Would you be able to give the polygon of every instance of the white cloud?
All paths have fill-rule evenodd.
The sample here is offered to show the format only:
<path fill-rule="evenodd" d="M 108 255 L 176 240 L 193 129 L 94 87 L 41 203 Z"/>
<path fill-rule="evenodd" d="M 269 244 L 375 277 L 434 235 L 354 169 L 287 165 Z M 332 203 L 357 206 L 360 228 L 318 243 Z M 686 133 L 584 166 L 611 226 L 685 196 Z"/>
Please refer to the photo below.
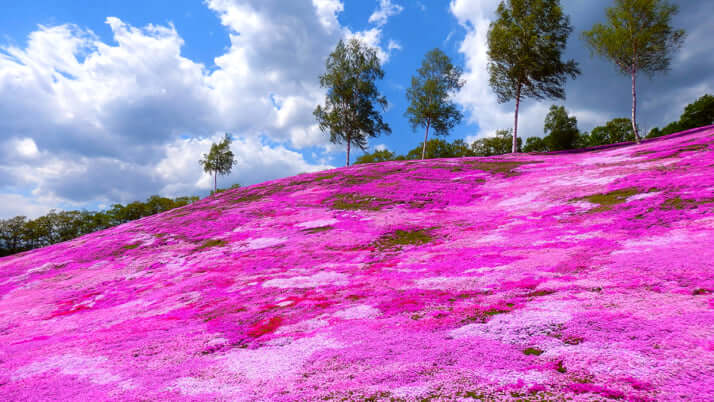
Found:
<path fill-rule="evenodd" d="M 466 35 L 459 49 L 465 58 L 466 66 L 464 70 L 465 85 L 454 99 L 465 108 L 468 121 L 479 126 L 478 134 L 466 137 L 466 141 L 471 142 L 479 138 L 495 135 L 498 129 L 513 128 L 514 122 L 515 102 L 499 104 L 496 96 L 489 85 L 487 47 L 487 34 L 489 26 L 499 2 L 498 0 L 452 0 L 450 4 L 451 12 L 466 31 Z M 549 108 L 549 104 L 528 99 L 522 99 L 518 119 L 518 137 L 543 136 L 542 125 Z"/>
<path fill-rule="evenodd" d="M 397 4 L 393 4 L 390 0 L 379 0 L 379 4 L 378 7 L 369 18 L 369 23 L 372 23 L 379 27 L 381 27 L 385 25 L 390 17 L 400 14 L 403 10 L 402 6 Z"/>
<path fill-rule="evenodd" d="M 334 0 L 254 0 L 248 1 L 210 0 L 205 4 L 217 14 L 230 36 L 230 48 L 215 60 L 215 71 L 180 54 L 184 41 L 172 25 L 135 28 L 112 16 L 106 19 L 113 36 L 113 44 L 101 41 L 92 32 L 73 25 L 41 26 L 29 36 L 27 46 L 0 48 L 0 114 L 0 149 L 13 157 L 0 159 L 0 192 L 4 197 L 51 200 L 48 204 L 23 202 L 34 207 L 124 202 L 154 194 L 187 195 L 208 187 L 197 161 L 217 133 L 230 132 L 236 136 L 235 150 L 240 164 L 226 180 L 246 184 L 331 167 L 323 162 L 309 164 L 297 150 L 317 146 L 328 152 L 335 150 L 318 128 L 311 113 L 315 105 L 323 100 L 325 90 L 319 87 L 318 76 L 324 71 L 324 60 L 345 32 L 336 17 L 343 9 L 342 2 Z M 0 205 L 0 217 L 11 216 L 18 208 Z"/>

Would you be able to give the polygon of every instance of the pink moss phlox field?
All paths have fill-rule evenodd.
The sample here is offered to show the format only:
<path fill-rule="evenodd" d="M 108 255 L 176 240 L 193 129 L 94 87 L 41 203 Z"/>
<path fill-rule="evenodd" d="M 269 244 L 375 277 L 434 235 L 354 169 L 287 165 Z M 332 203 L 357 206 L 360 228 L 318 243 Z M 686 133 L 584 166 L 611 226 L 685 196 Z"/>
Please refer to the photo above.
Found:
<path fill-rule="evenodd" d="M 582 152 L 396 162 L 358 166 L 302 175 L 229 191 L 185 207 L 42 249 L 0 259 L 0 400 L 406 400 L 503 399 L 539 400 L 714 400 L 714 126 L 633 145 L 607 147 Z"/>

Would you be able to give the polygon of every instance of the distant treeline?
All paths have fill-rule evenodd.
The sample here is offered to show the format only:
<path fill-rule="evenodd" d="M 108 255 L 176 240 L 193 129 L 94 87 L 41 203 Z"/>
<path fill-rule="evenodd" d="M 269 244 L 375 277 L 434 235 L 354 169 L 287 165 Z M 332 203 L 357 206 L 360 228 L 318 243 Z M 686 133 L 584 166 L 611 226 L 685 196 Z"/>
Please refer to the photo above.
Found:
<path fill-rule="evenodd" d="M 27 219 L 24 215 L 0 221 L 0 257 L 9 255 L 69 240 L 90 233 L 186 205 L 199 200 L 198 196 L 180 197 L 172 199 L 156 195 L 150 197 L 144 202 L 136 201 L 125 205 L 115 204 L 109 210 L 96 212 L 84 211 L 56 211 L 52 210 L 46 215 L 33 219 Z"/>
<path fill-rule="evenodd" d="M 524 147 L 520 138 L 518 138 L 518 147 L 524 152 L 547 152 L 592 147 L 636 140 L 630 118 L 615 118 L 601 126 L 595 127 L 590 133 L 578 131 L 576 116 L 569 116 L 564 107 L 553 105 L 544 122 L 544 137 L 529 137 Z M 490 156 L 510 153 L 512 149 L 512 133 L 510 129 L 497 131 L 496 136 L 480 139 L 470 144 L 459 138 L 451 143 L 440 139 L 427 140 L 425 159 L 440 158 Z M 663 128 L 653 128 L 646 137 L 653 138 L 690 129 L 714 124 L 714 96 L 707 94 L 686 106 L 678 121 L 670 123 Z M 379 150 L 359 156 L 355 163 L 372 163 L 396 160 L 420 159 L 423 146 L 423 142 L 405 155 L 398 155 L 388 150 Z"/>

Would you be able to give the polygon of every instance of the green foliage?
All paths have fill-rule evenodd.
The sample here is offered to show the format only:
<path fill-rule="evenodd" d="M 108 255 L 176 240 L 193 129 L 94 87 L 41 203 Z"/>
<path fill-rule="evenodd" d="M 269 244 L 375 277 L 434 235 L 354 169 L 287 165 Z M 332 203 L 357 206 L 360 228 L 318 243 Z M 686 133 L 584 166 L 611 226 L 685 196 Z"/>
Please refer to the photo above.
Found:
<path fill-rule="evenodd" d="M 198 200 L 198 197 L 181 197 L 173 199 L 166 198 L 154 195 L 143 202 L 136 201 L 125 205 L 115 204 L 109 210 L 96 212 L 80 211 L 58 211 L 52 210 L 46 215 L 30 220 L 23 216 L 16 217 L 0 221 L 0 257 L 69 240 L 95 231 L 104 229 L 175 208 L 187 205 Z M 131 245 L 124 248 L 130 249 Z"/>
<path fill-rule="evenodd" d="M 546 98 L 565 99 L 564 84 L 568 77 L 575 78 L 580 72 L 574 60 L 562 61 L 561 56 L 566 46 L 567 39 L 573 29 L 567 16 L 563 14 L 559 0 L 505 0 L 500 3 L 497 10 L 497 20 L 491 23 L 488 33 L 489 83 L 501 103 L 516 100 L 515 122 L 513 136 L 512 153 L 517 151 L 517 123 L 519 103 L 522 98 L 542 99 Z"/>
<path fill-rule="evenodd" d="M 584 137 L 584 146 L 595 146 L 626 142 L 635 140 L 635 136 L 632 127 L 630 118 L 616 118 L 609 121 L 603 126 L 595 127 L 590 133 Z"/>
<path fill-rule="evenodd" d="M 433 238 L 424 228 L 419 230 L 397 230 L 391 233 L 388 233 L 380 237 L 375 243 L 377 248 L 381 250 L 396 248 L 406 245 L 421 245 L 430 242 Z"/>
<path fill-rule="evenodd" d="M 489 156 L 505 154 L 510 152 L 512 148 L 512 132 L 511 128 L 506 130 L 497 130 L 495 137 L 489 137 L 480 139 L 472 143 L 471 150 L 473 156 Z M 517 137 L 518 145 L 518 149 L 520 149 L 522 144 L 522 139 Z"/>
<path fill-rule="evenodd" d="M 236 189 L 241 187 L 239 183 L 235 183 L 228 188 L 223 189 L 219 188 L 215 190 L 211 190 L 210 194 L 211 196 L 217 194 L 230 190 Z"/>
<path fill-rule="evenodd" d="M 328 88 L 324 106 L 319 105 L 313 113 L 322 131 L 330 133 L 330 142 L 335 143 L 347 143 L 347 165 L 349 165 L 350 149 L 352 144 L 359 146 L 363 151 L 366 147 L 368 138 L 377 136 L 384 132 L 391 133 L 391 129 L 383 120 L 381 115 L 375 108 L 375 103 L 384 109 L 387 105 L 386 97 L 381 96 L 375 84 L 375 80 L 383 78 L 384 74 L 375 50 L 355 39 L 351 39 L 346 43 L 341 40 L 334 51 L 329 56 L 326 63 L 326 73 L 320 76 L 320 83 L 323 88 Z"/>
<path fill-rule="evenodd" d="M 544 132 L 546 135 L 543 140 L 548 150 L 555 151 L 573 149 L 577 146 L 579 131 L 577 125 L 577 120 L 574 116 L 569 116 L 566 110 L 563 106 L 558 106 L 552 105 L 549 112 L 544 121 Z"/>
<path fill-rule="evenodd" d="M 684 38 L 684 30 L 674 30 L 670 24 L 672 16 L 677 13 L 678 7 L 664 0 L 615 0 L 615 6 L 606 10 L 606 16 L 607 20 L 605 24 L 595 24 L 590 31 L 583 32 L 583 38 L 592 51 L 614 62 L 622 74 L 629 75 L 634 71 L 641 71 L 651 75 L 657 72 L 669 69 L 671 58 L 671 53 L 682 45 Z"/>
<path fill-rule="evenodd" d="M 678 7 L 665 0 L 615 0 L 615 6 L 606 10 L 606 24 L 594 24 L 591 30 L 583 32 L 582 36 L 591 51 L 614 62 L 621 73 L 631 76 L 633 102 L 631 123 L 636 137 L 639 142 L 639 134 L 636 122 L 636 74 L 641 71 L 651 76 L 657 72 L 669 70 L 671 54 L 683 44 L 685 34 L 683 30 L 676 30 L 671 27 L 672 16 L 677 13 Z"/>
<path fill-rule="evenodd" d="M 231 139 L 228 133 L 226 133 L 223 140 L 219 144 L 213 143 L 208 154 L 204 154 L 199 162 L 202 166 L 205 172 L 214 174 L 214 194 L 217 190 L 217 175 L 225 175 L 229 174 L 232 168 L 236 163 L 233 152 L 230 149 Z"/>
<path fill-rule="evenodd" d="M 543 138 L 537 137 L 530 137 L 526 139 L 526 144 L 523 149 L 523 152 L 547 152 L 549 151 Z"/>
<path fill-rule="evenodd" d="M 537 348 L 534 348 L 530 347 L 532 348 L 527 348 L 522 352 L 526 355 L 532 355 L 539 356 L 544 353 L 544 351 Z"/>
<path fill-rule="evenodd" d="M 366 153 L 356 159 L 355 164 L 375 163 L 395 160 L 396 156 L 392 151 L 386 150 L 376 150 L 372 153 Z"/>
<path fill-rule="evenodd" d="M 405 113 L 414 131 L 418 127 L 425 127 L 425 136 L 423 144 L 427 141 L 429 130 L 432 127 L 436 135 L 447 135 L 452 128 L 462 120 L 463 116 L 454 102 L 450 100 L 451 94 L 462 88 L 464 83 L 461 79 L 462 70 L 454 66 L 448 56 L 439 49 L 434 49 L 426 54 L 421 66 L 418 70 L 418 75 L 411 78 L 411 87 L 407 90 L 406 95 L 409 105 Z M 422 159 L 425 159 L 425 148 L 422 152 Z"/>
<path fill-rule="evenodd" d="M 441 139 L 432 139 L 427 142 L 425 147 L 423 142 L 413 149 L 408 152 L 406 156 L 408 160 L 420 159 L 423 153 L 426 159 L 443 158 L 448 158 L 455 157 L 451 144 Z"/>
<path fill-rule="evenodd" d="M 657 137 L 695 128 L 714 124 L 714 96 L 709 94 L 705 94 L 694 102 L 686 106 L 680 118 L 677 122 L 673 122 L 669 124 L 662 129 L 656 128 L 650 131 L 648 135 L 649 138 Z"/>

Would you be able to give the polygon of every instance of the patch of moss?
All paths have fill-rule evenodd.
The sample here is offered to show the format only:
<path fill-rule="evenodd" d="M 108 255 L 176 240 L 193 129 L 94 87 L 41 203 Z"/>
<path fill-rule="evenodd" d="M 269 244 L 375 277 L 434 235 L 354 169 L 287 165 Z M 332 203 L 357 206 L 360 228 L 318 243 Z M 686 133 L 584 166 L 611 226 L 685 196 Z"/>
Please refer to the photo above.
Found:
<path fill-rule="evenodd" d="M 125 250 L 130 250 L 138 248 L 141 244 L 142 243 L 135 243 L 137 244 L 132 244 L 124 245 L 122 248 Z"/>
<path fill-rule="evenodd" d="M 559 360 L 556 370 L 560 373 L 566 373 L 567 371 L 567 370 L 564 365 L 562 359 L 560 362 Z"/>
<path fill-rule="evenodd" d="M 310 234 L 320 233 L 334 229 L 333 227 L 328 225 L 329 226 L 324 226 L 312 228 L 304 229 L 303 228 L 302 232 Z"/>
<path fill-rule="evenodd" d="M 393 232 L 382 235 L 375 243 L 376 247 L 381 250 L 396 248 L 406 245 L 421 245 L 429 242 L 433 240 L 433 238 L 429 232 L 425 229 L 420 229 L 418 230 L 397 230 Z"/>
<path fill-rule="evenodd" d="M 714 198 L 708 198 L 700 200 L 688 199 L 683 199 L 678 196 L 666 200 L 660 205 L 660 209 L 667 211 L 676 210 L 694 209 L 701 205 L 705 204 L 714 203 Z"/>
<path fill-rule="evenodd" d="M 306 179 L 292 182 L 291 185 L 296 185 L 294 186 L 301 185 L 315 183 L 322 181 L 331 179 L 338 176 L 338 173 L 330 173 L 332 174 L 327 174 Z"/>
<path fill-rule="evenodd" d="M 620 189 L 605 193 L 599 193 L 573 199 L 570 201 L 586 201 L 594 204 L 598 204 L 599 206 L 589 211 L 590 213 L 597 212 L 601 212 L 611 210 L 613 206 L 624 203 L 630 197 L 642 193 L 643 191 L 634 187 L 628 188 Z"/>
<path fill-rule="evenodd" d="M 509 310 L 494 308 L 491 309 L 483 311 L 486 316 L 493 316 L 501 314 L 509 313 L 510 312 Z"/>
<path fill-rule="evenodd" d="M 337 210 L 361 210 L 378 211 L 389 205 L 394 205 L 396 201 L 372 196 L 363 196 L 356 194 L 350 193 L 348 194 L 338 194 L 331 199 L 332 203 L 330 208 Z"/>
<path fill-rule="evenodd" d="M 531 347 L 527 348 L 522 352 L 526 355 L 532 355 L 539 356 L 544 353 L 544 351 L 537 348 L 534 348 Z"/>
<path fill-rule="evenodd" d="M 227 244 L 225 241 L 218 239 L 208 239 L 210 240 L 206 240 L 203 244 L 196 248 L 196 250 L 201 250 L 214 247 L 218 247 L 223 246 Z"/>
<path fill-rule="evenodd" d="M 542 163 L 542 161 L 523 161 L 519 162 L 513 161 L 502 161 L 498 162 L 494 161 L 486 161 L 479 160 L 475 161 L 467 161 L 461 162 L 471 166 L 476 169 L 485 171 L 494 174 L 501 174 L 510 177 L 519 175 L 521 174 L 514 170 L 524 165 L 538 163 Z"/>
<path fill-rule="evenodd" d="M 552 290 L 542 290 L 538 291 L 535 291 L 527 294 L 526 296 L 529 297 L 540 297 L 550 295 L 556 293 L 556 291 Z"/>

